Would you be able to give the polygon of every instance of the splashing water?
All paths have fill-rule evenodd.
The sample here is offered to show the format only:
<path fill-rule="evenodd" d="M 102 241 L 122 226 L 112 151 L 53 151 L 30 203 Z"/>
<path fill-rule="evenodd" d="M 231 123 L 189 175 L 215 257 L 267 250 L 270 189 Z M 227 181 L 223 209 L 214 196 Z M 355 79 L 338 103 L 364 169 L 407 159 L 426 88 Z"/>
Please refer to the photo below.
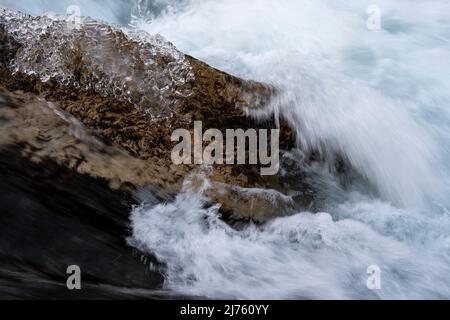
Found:
<path fill-rule="evenodd" d="M 425 5 L 415 1 L 380 2 L 383 30 L 369 31 L 366 27 L 366 9 L 370 3 L 358 1 L 285 1 L 281 4 L 270 1 L 246 1 L 228 0 L 218 3 L 214 1 L 192 1 L 177 12 L 168 13 L 141 27 L 152 33 L 160 33 L 173 41 L 179 48 L 231 73 L 275 84 L 284 91 L 271 107 L 273 111 L 289 120 L 298 133 L 299 147 L 318 150 L 331 162 L 340 153 L 380 194 L 376 197 L 365 195 L 363 189 L 336 196 L 330 187 L 326 213 L 317 214 L 303 213 L 287 218 L 280 218 L 259 229 L 251 227 L 244 231 L 232 231 L 219 221 L 205 225 L 202 217 L 215 217 L 214 209 L 205 210 L 189 196 L 181 195 L 170 205 L 136 209 L 133 215 L 135 238 L 174 268 L 168 272 L 168 286 L 190 293 L 216 297 L 263 298 L 441 298 L 450 296 L 449 265 L 449 198 L 449 97 L 449 60 L 438 57 L 450 57 L 449 23 L 444 13 L 450 5 L 442 0 Z M 366 267 L 378 264 L 383 274 L 381 291 L 369 291 L 366 286 Z M 171 255 L 153 242 L 153 237 L 170 237 Z"/>
<path fill-rule="evenodd" d="M 439 67 L 422 61 L 428 57 L 434 60 L 438 49 L 442 55 L 450 55 L 448 26 L 438 10 L 427 13 L 425 17 L 415 16 L 418 21 L 410 21 L 412 17 L 397 17 L 397 11 L 404 9 L 412 13 L 417 12 L 408 1 L 393 8 L 389 1 L 383 2 L 381 7 L 386 16 L 385 23 L 388 29 L 376 32 L 366 29 L 365 7 L 360 5 L 331 4 L 327 1 L 284 1 L 282 5 L 260 0 L 246 1 L 228 0 L 218 4 L 213 1 L 192 1 L 190 6 L 178 13 L 165 15 L 151 24 L 140 26 L 151 33 L 161 33 L 175 43 L 179 48 L 230 72 L 274 84 L 283 89 L 283 94 L 273 103 L 279 114 L 290 120 L 297 131 L 302 148 L 317 148 L 329 157 L 340 151 L 357 170 L 375 184 L 384 197 L 401 205 L 422 205 L 428 201 L 448 202 L 448 167 L 445 169 L 449 145 L 439 145 L 435 140 L 446 138 L 435 132 L 434 119 L 426 119 L 424 113 L 439 112 L 439 117 L 450 118 L 447 108 L 449 98 L 432 95 L 439 86 L 448 91 L 449 79 L 445 72 L 435 73 Z M 448 121 L 439 128 L 448 137 Z M 411 26 L 412 32 L 404 34 L 403 24 Z M 423 39 L 427 39 L 427 46 L 416 42 Z M 416 60 L 411 61 L 410 52 L 414 52 Z M 423 77 L 431 78 L 428 84 Z M 436 32 L 442 33 L 441 37 L 435 36 Z M 449 62 L 441 62 L 449 67 Z"/>
<path fill-rule="evenodd" d="M 298 134 L 298 144 L 304 150 L 319 150 L 330 164 L 338 154 L 344 157 L 377 193 L 367 193 L 366 186 L 338 187 L 333 172 L 325 173 L 321 182 L 325 195 L 322 213 L 303 213 L 274 220 L 261 227 L 250 226 L 243 230 L 233 230 L 218 218 L 218 207 L 205 207 L 205 198 L 186 189 L 170 204 L 145 204 L 134 209 L 131 216 L 133 233 L 130 243 L 142 250 L 153 252 L 166 266 L 166 287 L 178 292 L 216 298 L 450 298 L 450 190 L 449 186 L 450 156 L 450 30 L 448 1 L 378 1 L 381 11 L 381 30 L 371 32 L 366 26 L 368 1 L 285 0 L 279 3 L 267 0 L 195 0 L 175 2 L 158 0 L 144 3 L 150 10 L 139 10 L 144 16 L 135 15 L 131 25 L 153 34 L 160 33 L 182 50 L 232 74 L 272 83 L 283 91 L 270 107 L 273 112 L 288 119 Z M 381 290 L 370 291 L 366 286 L 367 268 L 377 264 L 381 270 Z M 119 19 L 115 16 L 107 19 L 115 22 Z"/>
<path fill-rule="evenodd" d="M 244 230 L 236 231 L 218 218 L 218 206 L 205 208 L 205 199 L 187 189 L 170 204 L 142 205 L 134 210 L 132 216 L 133 236 L 129 243 L 142 250 L 154 252 L 159 260 L 167 264 L 166 288 L 189 295 L 219 298 L 257 299 L 306 298 L 310 299 L 375 298 L 394 299 L 430 297 L 446 298 L 450 289 L 448 260 L 439 261 L 433 256 L 450 247 L 449 239 L 434 238 L 426 230 L 433 229 L 436 235 L 446 232 L 450 226 L 439 217 L 425 217 L 420 213 L 406 212 L 382 202 L 368 199 L 361 195 L 352 195 L 361 199 L 347 201 L 336 208 L 339 219 L 335 221 L 330 213 L 304 213 L 272 221 L 262 227 L 250 226 Z M 374 293 L 366 288 L 366 268 L 374 264 L 379 266 L 383 272 L 382 290 Z"/>

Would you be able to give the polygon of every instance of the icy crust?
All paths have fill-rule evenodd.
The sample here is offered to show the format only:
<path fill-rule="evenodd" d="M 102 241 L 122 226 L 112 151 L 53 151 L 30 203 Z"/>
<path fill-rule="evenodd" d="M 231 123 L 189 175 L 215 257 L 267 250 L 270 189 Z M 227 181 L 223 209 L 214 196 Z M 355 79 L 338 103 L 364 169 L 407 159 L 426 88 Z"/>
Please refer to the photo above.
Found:
<path fill-rule="evenodd" d="M 93 91 L 103 96 L 111 96 L 124 101 L 128 101 L 154 118 L 171 116 L 180 100 L 192 94 L 189 83 L 193 81 L 194 77 L 191 67 L 184 55 L 160 35 L 153 36 L 143 32 L 133 32 L 87 18 L 74 19 L 70 17 L 51 14 L 36 17 L 1 8 L 0 24 L 4 25 L 5 30 L 22 46 L 10 66 L 12 72 L 38 76 L 42 82 L 55 81 L 61 85 L 87 91 Z"/>

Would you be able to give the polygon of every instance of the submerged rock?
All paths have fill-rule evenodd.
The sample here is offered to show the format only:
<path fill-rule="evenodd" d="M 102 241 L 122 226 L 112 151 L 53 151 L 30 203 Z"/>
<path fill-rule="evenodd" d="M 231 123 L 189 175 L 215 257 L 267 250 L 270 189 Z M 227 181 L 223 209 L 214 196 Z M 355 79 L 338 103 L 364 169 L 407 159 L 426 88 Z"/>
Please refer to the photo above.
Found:
<path fill-rule="evenodd" d="M 128 185 L 134 188 L 150 185 L 168 194 L 173 194 L 178 191 L 187 175 L 199 168 L 192 165 L 176 165 L 171 162 L 170 153 L 175 143 L 170 140 L 173 130 L 183 128 L 192 131 L 194 121 L 202 120 L 204 130 L 215 128 L 221 130 L 242 128 L 267 129 L 276 128 L 272 115 L 261 121 L 252 120 L 248 115 L 252 109 L 262 109 L 277 92 L 273 87 L 256 82 L 243 80 L 220 71 L 178 51 L 174 46 L 159 36 L 152 36 L 145 33 L 135 33 L 85 18 L 79 25 L 62 17 L 50 16 L 34 17 L 11 11 L 3 11 L 0 16 L 0 82 L 9 93 L 19 90 L 37 95 L 54 104 L 53 108 L 66 117 L 70 115 L 69 125 L 62 130 L 58 126 L 63 120 L 53 121 L 55 114 L 36 112 L 36 98 L 23 112 L 28 115 L 29 124 L 23 126 L 23 132 L 36 130 L 50 132 L 46 142 L 39 142 L 45 154 L 51 154 L 55 150 L 54 158 L 62 163 L 67 160 L 67 164 L 77 170 L 107 179 L 121 187 Z M 246 203 L 258 208 L 270 208 L 279 205 L 257 195 L 240 203 L 239 198 L 243 193 L 229 187 L 250 188 L 258 187 L 281 189 L 276 177 L 261 177 L 258 165 L 218 165 L 213 167 L 209 178 L 217 186 L 229 186 L 212 189 L 209 193 L 211 199 L 222 204 L 225 212 L 247 216 L 259 215 L 255 210 L 247 210 Z M 107 143 L 112 142 L 116 151 L 87 152 L 92 144 L 80 143 L 56 136 L 56 132 L 68 132 L 75 119 L 79 122 L 78 128 L 84 127 L 90 132 L 88 136 L 97 136 Z M 289 128 L 282 123 L 280 144 L 285 148 L 291 148 L 294 139 Z M 29 137 L 22 134 L 23 141 L 38 141 L 37 136 Z M 78 150 L 69 156 L 60 150 Z M 120 159 L 114 166 L 109 159 Z M 20 124 L 16 123 L 17 132 L 21 132 Z"/>

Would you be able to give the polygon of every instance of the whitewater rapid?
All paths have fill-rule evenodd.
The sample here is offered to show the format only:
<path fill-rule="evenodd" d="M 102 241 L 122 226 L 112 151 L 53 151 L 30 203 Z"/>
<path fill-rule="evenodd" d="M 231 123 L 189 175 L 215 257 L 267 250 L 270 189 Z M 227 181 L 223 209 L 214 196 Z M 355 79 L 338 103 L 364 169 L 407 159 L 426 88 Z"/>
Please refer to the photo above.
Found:
<path fill-rule="evenodd" d="M 372 1 L 285 0 L 278 2 L 267 0 L 201 0 L 171 1 L 142 1 L 139 9 L 136 1 L 108 2 L 100 8 L 98 1 L 78 1 L 84 13 L 116 23 L 129 23 L 132 27 L 163 35 L 181 50 L 233 74 L 274 84 L 283 92 L 269 107 L 272 112 L 288 119 L 298 134 L 298 145 L 303 150 L 319 150 L 331 166 L 337 154 L 343 156 L 363 179 L 344 186 L 328 167 L 319 165 L 310 168 L 318 178 L 317 187 L 322 193 L 321 213 L 301 212 L 293 216 L 276 219 L 262 226 L 252 226 L 236 231 L 219 219 L 217 206 L 205 207 L 207 200 L 202 193 L 194 193 L 187 187 L 172 203 L 162 204 L 148 200 L 131 212 L 133 235 L 129 240 L 130 244 L 153 254 L 166 265 L 166 288 L 183 294 L 216 298 L 375 298 L 387 299 L 450 298 L 450 74 L 450 3 L 444 0 L 420 1 L 377 1 L 381 11 L 381 30 L 371 31 L 366 28 L 366 10 Z M 377 265 L 381 271 L 381 290 L 369 290 L 366 285 L 368 266 Z M 50 2 L 40 0 L 22 8 L 38 13 L 48 8 Z M 133 14 L 127 21 L 124 7 Z M 8 0 L 1 0 L 0 4 L 13 4 Z M 64 3 L 52 9 L 63 10 Z"/>

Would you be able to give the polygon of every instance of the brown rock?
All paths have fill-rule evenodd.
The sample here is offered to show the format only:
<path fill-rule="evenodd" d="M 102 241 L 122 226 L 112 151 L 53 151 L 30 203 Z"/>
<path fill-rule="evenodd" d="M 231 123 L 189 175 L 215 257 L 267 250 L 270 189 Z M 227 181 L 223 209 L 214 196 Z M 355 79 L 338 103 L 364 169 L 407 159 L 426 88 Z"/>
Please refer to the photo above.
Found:
<path fill-rule="evenodd" d="M 171 163 L 170 154 L 174 144 L 170 139 L 173 131 L 180 128 L 192 130 L 194 121 L 199 120 L 203 121 L 203 129 L 216 128 L 221 130 L 243 128 L 270 129 L 275 127 L 275 121 L 269 118 L 266 122 L 258 122 L 246 116 L 251 108 L 262 108 L 276 93 L 275 88 L 255 82 L 243 80 L 215 69 L 189 56 L 184 55 L 160 37 L 153 37 L 146 34 L 128 34 L 111 26 L 88 20 L 77 29 L 68 28 L 66 21 L 41 17 L 33 17 L 7 11 L 0 17 L 0 82 L 8 91 L 22 90 L 44 98 L 74 117 L 90 131 L 104 140 L 126 150 L 130 155 L 122 155 L 117 166 L 110 166 L 100 153 L 90 156 L 97 159 L 85 162 L 76 159 L 88 156 L 79 150 L 86 149 L 73 141 L 67 142 L 63 149 L 70 146 L 74 154 L 67 154 L 67 165 L 107 178 L 116 186 L 125 181 L 139 187 L 145 184 L 156 185 L 170 193 L 178 192 L 186 175 L 196 170 L 196 166 L 176 166 Z M 277 179 L 260 177 L 258 166 L 246 165 L 223 166 L 215 166 L 209 178 L 215 183 L 232 185 L 243 188 L 261 187 L 266 188 L 278 188 Z M 210 192 L 211 199 L 222 203 L 230 213 L 238 206 L 240 214 L 250 207 L 251 200 L 229 202 L 230 196 L 224 196 L 222 187 L 220 192 Z M 36 104 L 34 99 L 24 110 L 30 114 L 32 125 L 41 130 L 42 125 L 49 125 L 44 118 L 53 119 L 48 113 L 31 112 Z M 293 140 L 292 133 L 286 125 L 282 125 L 281 147 L 291 148 Z M 22 138 L 25 142 L 39 140 L 36 136 Z M 255 207 L 271 206 L 269 201 Z M 41 24 L 43 30 L 29 27 Z M 128 162 L 132 165 L 127 169 L 123 164 Z M 56 125 L 46 129 L 56 130 Z M 98 166 L 93 165 L 99 161 L 103 163 Z M 39 148 L 49 149 L 41 144 Z"/>

